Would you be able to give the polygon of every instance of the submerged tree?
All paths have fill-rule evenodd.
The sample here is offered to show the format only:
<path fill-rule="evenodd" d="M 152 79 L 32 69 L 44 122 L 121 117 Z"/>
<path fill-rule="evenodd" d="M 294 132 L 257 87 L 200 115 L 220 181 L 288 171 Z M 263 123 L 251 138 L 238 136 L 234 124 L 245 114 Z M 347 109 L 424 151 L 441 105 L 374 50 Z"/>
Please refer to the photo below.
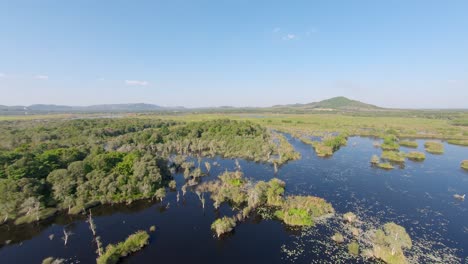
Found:
<path fill-rule="evenodd" d="M 225 217 L 218 219 L 213 222 L 211 226 L 211 229 L 216 232 L 218 238 L 219 237 L 223 234 L 226 233 L 227 233 L 232 231 L 236 225 L 236 221 L 234 218 L 228 217 L 225 216 Z"/>

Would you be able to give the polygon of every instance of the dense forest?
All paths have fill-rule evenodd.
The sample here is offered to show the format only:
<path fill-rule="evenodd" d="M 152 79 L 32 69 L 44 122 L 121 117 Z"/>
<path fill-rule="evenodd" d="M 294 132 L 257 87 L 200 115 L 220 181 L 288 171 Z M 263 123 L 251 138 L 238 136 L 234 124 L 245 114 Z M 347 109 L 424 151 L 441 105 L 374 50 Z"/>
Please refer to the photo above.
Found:
<path fill-rule="evenodd" d="M 263 162 L 269 162 L 279 165 L 292 159 L 297 159 L 298 155 L 285 139 L 279 134 L 247 121 L 216 120 L 212 121 L 188 123 L 150 119 L 79 119 L 75 120 L 7 121 L 0 122 L 0 200 L 1 224 L 10 220 L 18 224 L 36 221 L 49 217 L 59 210 L 65 210 L 69 213 L 78 213 L 89 207 L 102 203 L 130 203 L 135 200 L 160 196 L 172 178 L 170 171 L 171 167 L 180 167 L 188 157 L 221 156 L 231 158 L 238 157 Z"/>

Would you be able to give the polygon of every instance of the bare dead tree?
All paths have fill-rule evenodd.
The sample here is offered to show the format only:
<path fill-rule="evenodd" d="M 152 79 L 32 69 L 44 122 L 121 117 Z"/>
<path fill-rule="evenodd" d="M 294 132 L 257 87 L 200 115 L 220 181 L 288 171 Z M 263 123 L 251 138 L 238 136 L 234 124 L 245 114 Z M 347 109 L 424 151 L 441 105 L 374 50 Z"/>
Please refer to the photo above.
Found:
<path fill-rule="evenodd" d="M 64 245 L 66 246 L 68 241 L 69 235 L 70 237 L 73 233 L 71 231 L 67 231 L 64 227 L 63 232 L 64 236 L 62 238 L 64 241 Z"/>
<path fill-rule="evenodd" d="M 88 220 L 89 225 L 91 232 L 92 230 L 93 236 L 96 236 L 96 226 L 93 220 L 91 210 L 89 211 Z"/>

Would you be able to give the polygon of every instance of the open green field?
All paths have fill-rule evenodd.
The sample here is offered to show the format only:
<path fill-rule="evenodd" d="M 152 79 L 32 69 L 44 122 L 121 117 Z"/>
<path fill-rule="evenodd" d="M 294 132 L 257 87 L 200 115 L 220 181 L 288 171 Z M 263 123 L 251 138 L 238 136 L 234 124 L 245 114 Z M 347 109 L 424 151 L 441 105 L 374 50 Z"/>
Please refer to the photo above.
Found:
<path fill-rule="evenodd" d="M 155 119 L 174 120 L 188 122 L 204 121 L 220 119 L 245 120 L 260 124 L 269 128 L 291 133 L 295 135 L 315 135 L 320 136 L 334 132 L 346 132 L 350 135 L 373 136 L 380 137 L 386 134 L 396 134 L 400 138 L 432 138 L 452 140 L 464 146 L 468 140 L 468 126 L 461 125 L 449 118 L 435 118 L 413 117 L 406 115 L 399 117 L 388 116 L 384 115 L 368 116 L 356 116 L 345 114 L 284 114 L 262 113 L 154 113 L 137 114 L 133 113 L 131 114 L 100 114 L 62 114 L 40 115 L 18 116 L 0 116 L 0 121 L 28 120 L 67 119 L 83 118 L 116 117 L 153 118 Z M 458 120 L 462 114 L 462 119 L 468 119 L 468 113 L 462 112 L 457 116 Z"/>
<path fill-rule="evenodd" d="M 379 137 L 385 134 L 391 133 L 395 133 L 401 138 L 426 138 L 455 139 L 464 140 L 468 139 L 468 127 L 453 125 L 450 120 L 444 119 L 415 118 L 409 117 L 372 117 L 354 116 L 335 114 L 185 114 L 181 115 L 149 115 L 154 118 L 168 119 L 188 122 L 209 120 L 226 118 L 237 120 L 246 120 L 263 125 L 270 128 L 295 134 L 316 135 L 321 135 L 334 132 L 346 132 L 350 135 L 375 136 Z"/>

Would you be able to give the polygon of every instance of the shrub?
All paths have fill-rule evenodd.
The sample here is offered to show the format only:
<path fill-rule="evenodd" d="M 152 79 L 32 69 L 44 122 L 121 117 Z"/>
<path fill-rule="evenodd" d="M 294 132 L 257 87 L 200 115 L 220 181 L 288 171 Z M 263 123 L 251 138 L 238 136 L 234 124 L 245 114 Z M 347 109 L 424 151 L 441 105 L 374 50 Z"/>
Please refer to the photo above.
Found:
<path fill-rule="evenodd" d="M 283 204 L 280 210 L 275 211 L 275 216 L 282 220 L 288 225 L 295 226 L 310 226 L 314 224 L 313 219 L 329 214 L 334 212 L 332 205 L 321 198 L 312 196 L 288 196 Z"/>
<path fill-rule="evenodd" d="M 144 231 L 139 231 L 134 234 L 130 235 L 124 242 L 121 242 L 116 245 L 111 244 L 107 246 L 106 250 L 105 250 L 104 254 L 97 259 L 97 264 L 113 264 L 118 262 L 120 258 L 125 257 L 134 252 L 138 251 L 149 243 L 149 234 Z"/>
<path fill-rule="evenodd" d="M 168 185 L 170 189 L 175 190 L 177 185 L 175 180 L 171 180 Z"/>
<path fill-rule="evenodd" d="M 415 151 L 414 151 L 407 153 L 407 158 L 411 160 L 417 161 L 421 161 L 425 160 L 426 157 L 424 153 Z"/>
<path fill-rule="evenodd" d="M 443 154 L 444 152 L 444 147 L 442 143 L 433 141 L 426 141 L 424 145 L 425 146 L 425 150 L 429 153 L 434 154 Z"/>
<path fill-rule="evenodd" d="M 161 201 L 165 198 L 166 194 L 166 192 L 165 188 L 160 188 L 156 190 L 155 194 L 155 198 Z"/>
<path fill-rule="evenodd" d="M 234 218 L 228 217 L 225 216 L 225 217 L 218 219 L 217 219 L 212 223 L 211 228 L 217 235 L 217 237 L 220 237 L 221 235 L 232 231 L 236 225 L 236 222 Z"/>

